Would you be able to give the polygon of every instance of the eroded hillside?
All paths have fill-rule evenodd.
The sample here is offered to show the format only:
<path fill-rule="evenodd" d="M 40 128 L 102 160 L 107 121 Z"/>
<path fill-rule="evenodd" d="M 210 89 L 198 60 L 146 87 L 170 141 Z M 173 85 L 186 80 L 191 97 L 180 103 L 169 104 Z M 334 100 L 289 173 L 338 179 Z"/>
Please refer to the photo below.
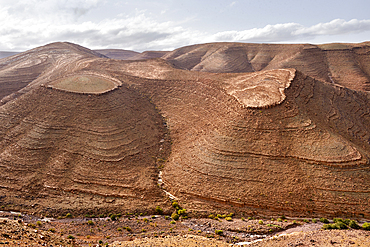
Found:
<path fill-rule="evenodd" d="M 220 210 L 242 213 L 268 215 L 317 216 L 326 215 L 370 218 L 369 204 L 370 182 L 369 174 L 370 138 L 370 94 L 366 91 L 368 48 L 367 43 L 342 46 L 335 44 L 318 46 L 308 45 L 209 44 L 182 48 L 167 54 L 164 59 L 125 61 L 108 59 L 73 44 L 57 43 L 33 50 L 29 61 L 24 53 L 0 61 L 0 85 L 13 85 L 4 96 L 0 110 L 0 160 L 2 204 L 9 208 L 26 209 L 30 211 L 53 211 L 73 209 L 80 212 L 118 207 L 123 212 L 152 210 L 158 205 L 166 209 L 169 204 L 167 196 L 157 184 L 160 168 L 165 189 L 177 198 L 190 211 L 204 213 Z M 18 83 L 14 71 L 27 78 Z M 348 52 L 354 56 L 349 59 Z"/>
<path fill-rule="evenodd" d="M 357 44 L 328 44 L 322 45 L 300 44 L 293 45 L 279 44 L 254 44 L 232 43 L 215 43 L 196 45 L 180 48 L 163 56 L 163 58 L 172 63 L 175 67 L 195 71 L 215 72 L 219 73 L 232 72 L 232 73 L 247 72 L 285 68 L 294 68 L 314 78 L 324 81 L 342 85 L 352 89 L 370 91 L 370 74 L 369 59 L 370 49 L 369 42 Z"/>

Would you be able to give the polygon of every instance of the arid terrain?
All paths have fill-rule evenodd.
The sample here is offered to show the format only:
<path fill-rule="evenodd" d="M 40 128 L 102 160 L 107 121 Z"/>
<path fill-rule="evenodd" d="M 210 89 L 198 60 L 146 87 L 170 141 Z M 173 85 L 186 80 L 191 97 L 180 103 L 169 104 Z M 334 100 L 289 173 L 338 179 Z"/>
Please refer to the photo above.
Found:
<path fill-rule="evenodd" d="M 235 213 L 235 217 L 276 218 L 282 215 L 296 219 L 327 217 L 331 219 L 335 217 L 350 218 L 362 222 L 370 220 L 370 128 L 370 42 L 357 44 L 289 45 L 222 43 L 195 45 L 167 52 L 136 52 L 120 50 L 92 50 L 70 43 L 54 43 L 0 59 L 0 206 L 4 212 L 16 211 L 35 217 L 64 217 L 69 213 L 78 221 L 87 215 L 108 215 L 113 212 L 141 217 L 158 213 L 169 216 L 176 210 L 171 205 L 174 199 L 187 211 L 181 217 L 183 227 L 174 237 L 191 228 L 186 222 L 194 220 L 200 221 L 212 214 L 223 214 Z M 165 234 L 171 236 L 167 220 L 161 215 L 160 227 Z M 354 232 L 367 241 L 367 231 L 349 230 Z M 225 220 L 220 229 L 229 230 Z M 139 231 L 142 226 L 131 225 L 132 229 Z M 218 241 L 233 242 L 222 236 Z M 137 232 L 131 240 L 143 237 Z M 272 234 L 267 227 L 262 233 Z M 195 239 L 184 237 L 190 244 Z M 74 234 L 86 235 L 75 230 Z"/>

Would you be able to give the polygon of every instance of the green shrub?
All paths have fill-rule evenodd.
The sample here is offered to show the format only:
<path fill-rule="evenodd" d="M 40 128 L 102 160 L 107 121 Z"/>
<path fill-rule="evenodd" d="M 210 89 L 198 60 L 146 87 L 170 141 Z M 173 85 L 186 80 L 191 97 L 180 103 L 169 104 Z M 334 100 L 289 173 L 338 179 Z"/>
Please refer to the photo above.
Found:
<path fill-rule="evenodd" d="M 169 220 L 170 217 L 169 216 L 165 216 L 165 220 Z"/>
<path fill-rule="evenodd" d="M 148 219 L 147 218 L 143 218 L 143 220 L 146 224 L 148 221 Z"/>
<path fill-rule="evenodd" d="M 233 217 L 234 215 L 234 213 L 230 213 L 226 216 L 229 217 Z"/>
<path fill-rule="evenodd" d="M 208 217 L 208 218 L 213 219 L 214 219 L 214 215 L 212 214 L 211 213 Z"/>
<path fill-rule="evenodd" d="M 339 222 L 343 222 L 344 223 L 343 219 L 341 218 L 334 218 L 333 221 L 335 223 Z"/>
<path fill-rule="evenodd" d="M 36 228 L 36 225 L 32 223 L 30 223 L 29 222 L 28 227 L 30 227 L 34 229 Z"/>
<path fill-rule="evenodd" d="M 112 221 L 118 220 L 117 219 L 117 215 L 115 214 L 110 214 L 110 216 L 109 216 Z"/>
<path fill-rule="evenodd" d="M 338 221 L 334 224 L 337 226 L 337 229 L 348 229 L 347 225 L 343 222 L 342 221 Z"/>
<path fill-rule="evenodd" d="M 277 218 L 277 222 L 282 222 L 282 219 L 281 218 Z"/>
<path fill-rule="evenodd" d="M 224 234 L 223 233 L 223 230 L 215 230 L 215 234 L 220 235 Z"/>
<path fill-rule="evenodd" d="M 75 237 L 71 235 L 68 235 L 67 238 L 70 239 L 75 239 Z"/>
<path fill-rule="evenodd" d="M 172 219 L 177 220 L 179 219 L 179 215 L 177 213 L 173 213 L 171 216 Z"/>
<path fill-rule="evenodd" d="M 133 230 L 129 227 L 124 227 L 127 231 L 131 232 Z"/>
<path fill-rule="evenodd" d="M 367 223 L 367 222 L 363 224 L 362 227 L 364 230 L 370 230 L 370 223 Z"/>
<path fill-rule="evenodd" d="M 232 218 L 230 217 L 226 217 L 225 220 L 230 221 L 232 221 Z"/>
<path fill-rule="evenodd" d="M 56 232 L 55 228 L 50 228 L 49 231 L 53 233 L 55 233 Z"/>
<path fill-rule="evenodd" d="M 172 206 L 176 209 L 180 208 L 179 207 L 179 205 L 177 201 L 173 201 L 172 204 Z"/>
<path fill-rule="evenodd" d="M 117 228 L 117 231 L 121 232 L 122 230 L 122 228 Z"/>
<path fill-rule="evenodd" d="M 66 216 L 66 218 L 72 218 L 72 217 L 71 213 L 67 213 Z"/>
<path fill-rule="evenodd" d="M 90 225 L 94 225 L 94 222 L 92 220 L 88 220 L 87 224 Z"/>
<path fill-rule="evenodd" d="M 41 226 L 42 225 L 41 221 L 38 221 L 36 222 L 37 226 Z"/>
<path fill-rule="evenodd" d="M 352 220 L 350 220 L 349 224 L 348 224 L 350 228 L 355 229 L 360 229 L 360 227 L 357 223 L 356 221 Z"/>
<path fill-rule="evenodd" d="M 186 213 L 186 209 L 180 209 L 177 211 L 178 215 L 185 215 Z"/>
<path fill-rule="evenodd" d="M 338 221 L 336 223 L 330 224 L 324 224 L 322 228 L 322 229 L 326 230 L 335 229 L 348 229 L 347 225 L 344 222 Z"/>
<path fill-rule="evenodd" d="M 329 223 L 328 219 L 324 218 L 320 218 L 320 222 L 325 223 L 325 224 Z"/>
<path fill-rule="evenodd" d="M 322 229 L 326 230 L 335 229 L 335 227 L 334 229 L 332 225 L 335 225 L 333 224 L 324 224 L 322 227 Z"/>
<path fill-rule="evenodd" d="M 175 221 L 171 221 L 170 224 L 176 224 L 176 222 Z"/>
<path fill-rule="evenodd" d="M 317 223 L 317 220 L 316 219 L 312 219 L 313 224 L 314 223 Z"/>
<path fill-rule="evenodd" d="M 260 221 L 259 219 L 258 224 L 263 225 L 264 223 L 261 219 Z"/>
<path fill-rule="evenodd" d="M 309 220 L 307 219 L 302 220 L 306 223 L 309 223 Z"/>
<path fill-rule="evenodd" d="M 244 221 L 245 221 L 245 218 L 241 217 L 241 220 Z"/>
<path fill-rule="evenodd" d="M 162 210 L 160 206 L 158 206 L 155 208 L 155 212 L 158 214 L 162 214 L 163 212 L 163 208 Z"/>

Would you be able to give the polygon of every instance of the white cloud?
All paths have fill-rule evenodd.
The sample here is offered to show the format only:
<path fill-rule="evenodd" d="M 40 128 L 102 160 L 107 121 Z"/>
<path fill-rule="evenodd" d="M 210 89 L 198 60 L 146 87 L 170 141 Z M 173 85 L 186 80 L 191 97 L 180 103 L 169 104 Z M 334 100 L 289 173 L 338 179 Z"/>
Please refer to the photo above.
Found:
<path fill-rule="evenodd" d="M 213 41 L 228 41 L 235 42 L 239 41 L 250 42 L 282 42 L 293 41 L 299 39 L 301 40 L 305 38 L 313 38 L 318 36 L 335 35 L 342 35 L 352 33 L 358 33 L 370 31 L 370 20 L 361 20 L 353 19 L 349 21 L 346 21 L 342 19 L 336 19 L 326 23 L 320 23 L 309 27 L 305 27 L 297 23 L 286 23 L 282 24 L 268 25 L 262 28 L 257 28 L 241 31 L 230 31 L 220 32 L 213 35 Z"/>
<path fill-rule="evenodd" d="M 361 20 L 353 19 L 349 21 L 346 22 L 345 20 L 341 19 L 336 19 L 326 23 L 320 23 L 316 25 L 306 28 L 302 28 L 296 31 L 295 35 L 305 35 L 309 36 L 326 35 L 335 35 L 351 33 L 356 33 L 370 30 L 370 20 Z"/>
<path fill-rule="evenodd" d="M 302 26 L 296 23 L 287 23 L 285 24 L 268 25 L 262 28 L 255 28 L 247 30 L 241 31 L 228 31 L 216 33 L 213 37 L 213 41 L 248 41 L 273 42 L 280 41 L 283 39 L 293 39 L 295 31 L 300 29 Z"/>
<path fill-rule="evenodd" d="M 139 51 L 148 50 L 169 50 L 192 44 L 218 41 L 243 42 L 290 42 L 296 40 L 303 40 L 328 35 L 335 35 L 366 32 L 370 30 L 370 20 L 358 20 L 354 19 L 349 21 L 338 19 L 325 23 L 321 23 L 308 27 L 303 26 L 297 23 L 288 23 L 269 25 L 262 28 L 257 28 L 241 31 L 227 31 L 211 34 L 184 27 L 186 22 L 177 21 L 159 22 L 145 12 L 136 11 L 130 15 L 117 15 L 111 18 L 100 21 L 93 20 L 87 21 L 82 21 L 82 16 L 86 17 L 88 12 L 99 7 L 106 0 L 22 0 L 16 1 L 0 0 L 0 50 L 16 50 L 20 51 L 29 49 L 49 43 L 59 41 L 70 41 L 91 48 L 119 48 Z"/>

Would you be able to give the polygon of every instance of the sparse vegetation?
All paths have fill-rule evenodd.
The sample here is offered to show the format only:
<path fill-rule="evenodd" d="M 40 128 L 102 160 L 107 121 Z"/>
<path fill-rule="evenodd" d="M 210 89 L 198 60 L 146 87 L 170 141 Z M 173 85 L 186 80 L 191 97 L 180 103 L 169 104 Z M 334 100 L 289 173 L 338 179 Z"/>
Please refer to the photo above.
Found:
<path fill-rule="evenodd" d="M 370 232 L 370 223 L 366 223 L 368 222 L 364 223 L 363 222 L 362 228 L 365 230 L 369 230 Z"/>
<path fill-rule="evenodd" d="M 173 213 L 171 216 L 172 219 L 174 220 L 178 220 L 179 219 L 179 215 L 177 213 Z"/>
<path fill-rule="evenodd" d="M 117 215 L 115 214 L 110 214 L 109 216 L 112 221 L 118 220 L 117 219 Z"/>
<path fill-rule="evenodd" d="M 156 206 L 155 211 L 157 214 L 162 214 L 163 213 L 163 209 L 159 206 Z"/>
<path fill-rule="evenodd" d="M 179 205 L 177 201 L 173 201 L 172 204 L 172 206 L 176 209 L 180 208 L 179 207 Z"/>
<path fill-rule="evenodd" d="M 320 218 L 320 222 L 321 222 L 325 224 L 329 223 L 329 220 L 325 218 Z"/>
<path fill-rule="evenodd" d="M 351 219 L 348 225 L 350 228 L 355 229 L 360 229 L 360 227 L 357 223 L 356 221 L 352 220 Z"/>
<path fill-rule="evenodd" d="M 29 222 L 28 227 L 30 227 L 34 229 L 36 228 L 36 225 L 32 223 L 30 223 Z"/>

